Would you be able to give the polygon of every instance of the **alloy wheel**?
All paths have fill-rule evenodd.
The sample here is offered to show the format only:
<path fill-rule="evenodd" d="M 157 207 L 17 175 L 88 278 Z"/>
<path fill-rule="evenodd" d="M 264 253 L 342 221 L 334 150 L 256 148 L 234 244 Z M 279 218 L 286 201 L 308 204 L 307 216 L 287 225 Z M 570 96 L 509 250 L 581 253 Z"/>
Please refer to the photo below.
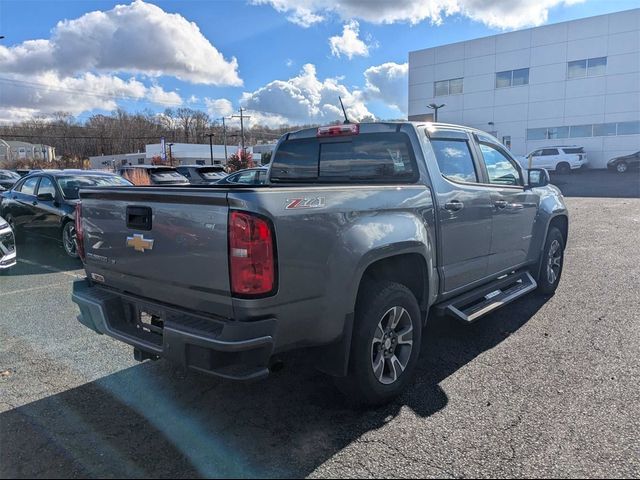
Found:
<path fill-rule="evenodd" d="M 76 241 L 75 226 L 70 222 L 65 225 L 63 232 L 63 245 L 66 253 L 70 256 L 75 258 L 77 255 L 77 248 Z"/>
<path fill-rule="evenodd" d="M 396 306 L 391 308 L 383 315 L 378 324 L 371 345 L 371 364 L 374 375 L 381 384 L 390 385 L 397 381 L 407 367 L 410 359 L 413 347 L 413 327 L 411 318 L 406 309 L 400 306 Z"/>
<path fill-rule="evenodd" d="M 549 250 L 547 258 L 547 280 L 550 285 L 553 285 L 557 280 L 559 276 L 561 268 L 562 252 L 561 246 L 559 240 L 554 240 L 551 244 Z"/>

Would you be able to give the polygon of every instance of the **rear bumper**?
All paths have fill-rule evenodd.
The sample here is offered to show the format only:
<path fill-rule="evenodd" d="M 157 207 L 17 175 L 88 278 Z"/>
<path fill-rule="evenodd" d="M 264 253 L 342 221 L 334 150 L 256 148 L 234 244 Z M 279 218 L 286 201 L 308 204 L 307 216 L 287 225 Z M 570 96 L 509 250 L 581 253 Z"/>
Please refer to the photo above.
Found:
<path fill-rule="evenodd" d="M 268 319 L 252 322 L 213 319 L 96 286 L 90 286 L 86 280 L 74 282 L 72 299 L 80 308 L 79 322 L 98 333 L 108 335 L 132 346 L 146 354 L 137 357 L 162 357 L 190 369 L 232 380 L 253 380 L 266 377 L 275 342 L 276 319 Z M 138 311 L 150 312 L 162 319 L 160 328 L 156 327 L 154 332 L 145 330 L 135 319 Z"/>

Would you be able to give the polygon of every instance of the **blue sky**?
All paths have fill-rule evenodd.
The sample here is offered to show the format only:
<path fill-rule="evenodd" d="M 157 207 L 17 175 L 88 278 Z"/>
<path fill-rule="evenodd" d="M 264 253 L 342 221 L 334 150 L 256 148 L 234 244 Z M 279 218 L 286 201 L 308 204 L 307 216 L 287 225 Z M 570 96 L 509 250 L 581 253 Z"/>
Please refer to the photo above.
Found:
<path fill-rule="evenodd" d="M 147 108 L 159 112 L 168 106 L 180 104 L 209 111 L 212 116 L 226 115 L 243 104 L 249 107 L 265 123 L 312 121 L 330 121 L 335 112 L 322 106 L 343 91 L 351 114 L 356 117 L 402 118 L 405 114 L 406 78 L 402 76 L 409 51 L 483 36 L 542 23 L 552 23 L 637 7 L 636 0 L 546 1 L 551 7 L 543 11 L 540 0 L 485 0 L 486 7 L 449 15 L 441 10 L 439 25 L 433 14 L 414 24 L 408 19 L 416 19 L 415 8 L 427 9 L 437 3 L 465 7 L 466 0 L 387 2 L 398 7 L 392 12 L 354 5 L 341 10 L 328 6 L 328 0 L 149 1 L 142 10 L 149 12 L 149 26 L 162 22 L 183 25 L 164 13 L 183 16 L 187 42 L 198 35 L 188 27 L 187 22 L 195 22 L 206 44 L 221 54 L 217 67 L 206 66 L 196 79 L 191 78 L 188 65 L 208 63 L 212 50 L 197 39 L 192 47 L 175 55 L 180 58 L 194 54 L 194 59 L 176 60 L 172 71 L 165 71 L 164 58 L 172 57 L 181 44 L 175 33 L 168 34 L 139 22 L 119 24 L 115 15 L 115 28 L 129 29 L 126 46 L 115 47 L 109 33 L 104 33 L 92 52 L 75 48 L 82 38 L 41 47 L 43 51 L 24 53 L 24 42 L 40 39 L 50 40 L 58 22 L 83 18 L 88 12 L 110 12 L 117 6 L 131 3 L 99 0 L 73 1 L 0 0 L 0 34 L 6 37 L 0 41 L 0 67 L 1 87 L 0 104 L 6 108 L 2 121 L 15 121 L 66 109 L 82 119 L 95 112 L 108 112 L 115 104 L 133 112 Z M 328 39 L 341 36 L 346 24 L 356 31 L 357 44 L 345 45 L 339 57 L 332 53 Z M 233 73 L 233 58 L 237 59 L 235 78 L 211 83 L 225 69 Z M 149 66 L 139 69 L 133 62 L 148 52 Z M 102 22 L 96 19 L 84 32 L 98 30 Z M 371 72 L 367 86 L 365 70 L 384 65 L 388 66 Z M 55 51 L 56 63 L 49 65 L 46 59 Z M 118 65 L 118 58 L 129 56 L 135 59 Z M 301 17 L 311 11 L 312 21 L 292 17 Z M 403 10 L 407 9 L 405 18 L 392 18 Z M 304 76 L 300 73 L 306 63 L 314 66 L 313 70 L 306 67 Z M 367 55 L 358 54 L 358 48 L 367 48 Z M 149 89 L 154 86 L 160 95 L 155 97 Z M 86 65 L 76 59 L 87 55 Z M 158 43 L 168 43 L 160 49 L 153 48 Z M 86 78 L 88 72 L 98 77 Z"/>

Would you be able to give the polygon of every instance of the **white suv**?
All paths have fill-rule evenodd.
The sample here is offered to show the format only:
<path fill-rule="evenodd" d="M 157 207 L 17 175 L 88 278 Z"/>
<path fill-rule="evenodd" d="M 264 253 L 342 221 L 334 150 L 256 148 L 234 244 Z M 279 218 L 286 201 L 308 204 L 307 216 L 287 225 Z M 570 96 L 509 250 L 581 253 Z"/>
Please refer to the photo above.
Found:
<path fill-rule="evenodd" d="M 533 151 L 520 160 L 524 168 L 529 168 L 529 162 L 531 158 L 531 168 L 545 168 L 549 170 L 553 170 L 560 174 L 565 174 L 575 169 L 579 169 L 587 165 L 587 156 L 583 147 L 573 146 L 554 146 L 550 147 L 546 147 Z"/>

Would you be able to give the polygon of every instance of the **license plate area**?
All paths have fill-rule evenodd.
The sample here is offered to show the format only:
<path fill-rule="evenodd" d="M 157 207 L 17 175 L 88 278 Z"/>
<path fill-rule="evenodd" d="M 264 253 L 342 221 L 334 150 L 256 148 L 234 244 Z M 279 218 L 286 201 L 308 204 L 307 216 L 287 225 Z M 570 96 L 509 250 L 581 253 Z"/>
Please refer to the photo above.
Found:
<path fill-rule="evenodd" d="M 163 331 L 167 315 L 165 311 L 155 306 L 145 304 L 124 302 L 125 320 L 124 324 L 120 328 L 123 332 L 158 346 L 162 346 L 163 340 Z"/>

